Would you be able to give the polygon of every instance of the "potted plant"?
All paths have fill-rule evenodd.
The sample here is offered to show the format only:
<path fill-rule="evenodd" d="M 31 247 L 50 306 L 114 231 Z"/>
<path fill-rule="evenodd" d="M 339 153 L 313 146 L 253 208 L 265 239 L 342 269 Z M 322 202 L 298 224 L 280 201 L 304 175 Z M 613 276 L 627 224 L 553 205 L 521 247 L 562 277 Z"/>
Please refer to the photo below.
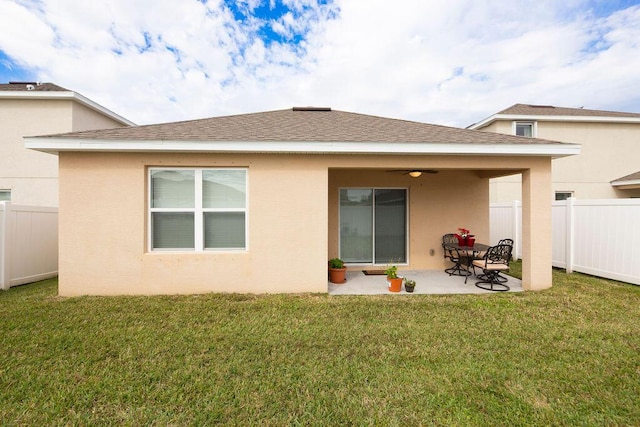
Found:
<path fill-rule="evenodd" d="M 475 242 L 474 235 L 470 234 L 470 230 L 464 228 L 460 228 L 458 229 L 460 233 L 455 235 L 458 239 L 458 242 L 459 246 L 473 246 Z"/>
<path fill-rule="evenodd" d="M 415 287 L 416 283 L 414 280 L 412 280 L 405 278 L 404 285 L 405 283 L 405 290 L 410 293 L 414 292 Z"/>
<path fill-rule="evenodd" d="M 333 258 L 329 260 L 329 278 L 330 282 L 340 284 L 346 282 L 346 268 L 343 261 L 339 258 Z"/>
<path fill-rule="evenodd" d="M 387 276 L 387 280 L 389 291 L 394 292 L 400 292 L 402 286 L 403 278 L 397 276 L 397 266 L 391 265 L 384 271 Z"/>

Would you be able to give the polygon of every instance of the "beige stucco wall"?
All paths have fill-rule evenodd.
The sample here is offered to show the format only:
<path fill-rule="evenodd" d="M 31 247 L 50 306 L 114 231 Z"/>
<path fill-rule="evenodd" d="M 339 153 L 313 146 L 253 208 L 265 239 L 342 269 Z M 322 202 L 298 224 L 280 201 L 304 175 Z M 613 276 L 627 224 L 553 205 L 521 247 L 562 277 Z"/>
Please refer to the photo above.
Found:
<path fill-rule="evenodd" d="M 594 123 L 577 123 L 537 121 L 537 137 L 551 140 L 581 144 L 581 151 L 579 155 L 556 159 L 553 162 L 552 175 L 553 179 L 551 199 L 556 191 L 573 191 L 575 198 L 586 199 L 640 197 L 640 190 L 618 190 L 611 186 L 610 182 L 618 178 L 637 172 L 640 155 L 640 124 Z M 515 175 L 491 180 L 491 202 L 503 202 L 522 199 L 521 187 L 522 183 L 522 175 Z M 512 134 L 512 120 L 495 122 L 481 130 L 508 134 Z"/>
<path fill-rule="evenodd" d="M 533 168 L 534 210 L 542 212 L 539 223 L 544 226 L 551 213 L 544 179 L 537 180 L 550 170 L 550 160 L 546 158 L 507 157 L 315 155 L 95 153 L 60 153 L 60 268 L 59 293 L 64 296 L 87 294 L 166 294 L 220 292 L 327 292 L 327 259 L 338 255 L 338 192 L 340 187 L 405 187 L 409 189 L 409 265 L 400 268 L 445 268 L 440 243 L 441 236 L 460 227 L 470 228 L 481 242 L 489 239 L 488 178 L 494 169 L 503 169 L 505 161 L 519 170 Z M 248 167 L 248 250 L 240 252 L 148 252 L 147 171 L 150 166 L 185 167 Z M 537 252 L 548 251 L 537 258 L 546 265 L 537 265 L 534 270 L 524 268 L 532 289 L 550 286 L 545 276 L 536 272 L 550 270 L 550 237 L 531 248 Z M 417 179 L 385 172 L 397 168 L 434 168 L 442 171 L 437 175 L 425 174 Z"/>
<path fill-rule="evenodd" d="M 0 106 L 0 189 L 10 189 L 12 193 L 12 202 L 16 204 L 50 206 L 57 206 L 58 201 L 57 180 L 57 157 L 52 155 L 25 149 L 22 137 L 71 131 L 71 101 L 23 100 L 1 99 Z"/>
<path fill-rule="evenodd" d="M 73 110 L 72 127 L 72 131 L 79 131 L 97 129 L 104 129 L 120 127 L 124 125 L 110 117 L 104 115 L 84 105 L 74 102 L 72 105 Z"/>
<path fill-rule="evenodd" d="M 58 206 L 58 160 L 57 156 L 26 149 L 24 145 L 23 136 L 33 136 L 60 133 L 81 130 L 121 126 L 117 122 L 71 100 L 7 99 L 0 99 L 0 189 L 11 190 L 11 203 L 22 205 L 51 206 Z"/>
<path fill-rule="evenodd" d="M 60 157 L 60 268 L 59 289 L 60 295 L 97 294 L 162 294 L 224 292 L 325 292 L 327 288 L 327 168 L 318 161 L 304 161 L 304 173 L 300 173 L 302 163 L 283 160 L 276 156 L 209 155 L 89 154 L 62 153 Z M 163 165 L 201 167 L 249 167 L 248 251 L 223 253 L 215 252 L 188 253 L 148 252 L 147 247 L 147 167 Z"/>

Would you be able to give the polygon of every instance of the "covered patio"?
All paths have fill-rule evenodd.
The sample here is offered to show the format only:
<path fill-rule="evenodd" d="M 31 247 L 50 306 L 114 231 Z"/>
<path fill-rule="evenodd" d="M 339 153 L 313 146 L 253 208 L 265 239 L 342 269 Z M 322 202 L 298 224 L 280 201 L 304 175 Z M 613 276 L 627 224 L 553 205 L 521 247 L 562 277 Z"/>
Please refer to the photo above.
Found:
<path fill-rule="evenodd" d="M 328 283 L 328 295 L 376 295 L 380 294 L 399 295 L 428 294 L 476 294 L 499 293 L 481 289 L 475 286 L 476 276 L 469 276 L 466 285 L 464 277 L 454 275 L 450 276 L 442 270 L 399 270 L 399 275 L 417 281 L 414 293 L 406 293 L 403 285 L 401 292 L 397 293 L 388 291 L 385 275 L 365 275 L 360 268 L 350 267 L 347 271 L 347 283 L 340 284 Z M 509 276 L 507 284 L 510 288 L 510 292 L 523 292 L 522 280 Z"/>

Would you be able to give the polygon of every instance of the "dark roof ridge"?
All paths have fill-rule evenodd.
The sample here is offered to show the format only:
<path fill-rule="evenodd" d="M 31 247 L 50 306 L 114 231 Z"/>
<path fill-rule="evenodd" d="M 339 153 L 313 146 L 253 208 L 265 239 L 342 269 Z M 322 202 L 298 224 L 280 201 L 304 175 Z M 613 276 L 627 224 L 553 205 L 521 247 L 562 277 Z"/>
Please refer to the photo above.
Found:
<path fill-rule="evenodd" d="M 560 116 L 573 116 L 596 117 L 617 117 L 640 118 L 640 113 L 587 109 L 581 107 L 577 108 L 571 107 L 563 107 L 550 105 L 528 104 L 517 103 L 497 113 L 500 115 L 537 115 Z"/>

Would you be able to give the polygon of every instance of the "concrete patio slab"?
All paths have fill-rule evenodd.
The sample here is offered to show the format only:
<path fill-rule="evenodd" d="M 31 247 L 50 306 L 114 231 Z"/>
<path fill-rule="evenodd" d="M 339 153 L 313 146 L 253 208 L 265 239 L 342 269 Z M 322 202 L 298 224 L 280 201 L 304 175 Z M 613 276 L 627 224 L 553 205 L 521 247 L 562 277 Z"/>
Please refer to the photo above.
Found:
<path fill-rule="evenodd" d="M 361 271 L 364 269 L 350 268 L 347 271 L 347 281 L 343 284 L 328 283 L 328 294 L 333 295 L 374 295 L 378 294 L 401 295 L 426 294 L 475 294 L 498 293 L 481 289 L 475 286 L 476 276 L 470 276 L 465 284 L 465 278 L 460 276 L 450 276 L 442 270 L 399 270 L 399 275 L 416 281 L 415 291 L 411 293 L 406 292 L 403 285 L 401 292 L 397 293 L 389 291 L 385 275 L 366 275 Z M 510 288 L 510 292 L 523 292 L 521 280 L 508 276 L 507 284 Z"/>

